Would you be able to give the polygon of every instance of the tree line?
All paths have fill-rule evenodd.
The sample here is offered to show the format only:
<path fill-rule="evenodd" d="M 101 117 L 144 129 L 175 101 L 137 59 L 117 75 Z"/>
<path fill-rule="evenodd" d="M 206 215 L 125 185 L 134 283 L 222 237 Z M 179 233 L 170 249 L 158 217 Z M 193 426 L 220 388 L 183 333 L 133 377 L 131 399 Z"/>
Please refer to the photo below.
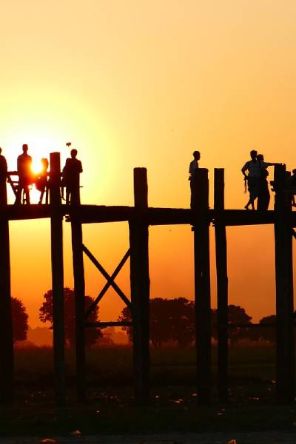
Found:
<path fill-rule="evenodd" d="M 173 299 L 154 298 L 150 300 L 150 338 L 152 346 L 156 348 L 166 344 L 174 344 L 180 347 L 186 347 L 194 344 L 195 332 L 195 309 L 194 302 L 182 297 Z M 228 309 L 229 341 L 234 344 L 242 340 L 258 341 L 263 340 L 275 343 L 275 329 L 276 315 L 270 315 L 262 318 L 258 324 L 252 324 L 252 319 L 242 307 L 230 304 Z M 75 302 L 74 291 L 69 288 L 64 288 L 64 303 L 65 309 L 64 314 L 65 336 L 66 346 L 74 347 L 75 333 Z M 12 310 L 14 341 L 21 341 L 26 340 L 28 328 L 28 316 L 24 305 L 19 299 L 12 297 Z M 41 322 L 50 324 L 51 329 L 53 324 L 53 295 L 52 290 L 48 290 L 43 296 L 43 301 L 39 311 L 39 318 Z M 87 328 L 85 332 L 87 346 L 95 345 L 103 337 L 103 330 L 96 328 Z M 211 309 L 212 323 L 212 338 L 217 340 L 217 309 Z M 117 321 L 131 321 L 131 313 L 129 307 L 124 307 Z M 99 307 L 95 305 L 88 318 L 89 322 L 99 322 Z M 85 306 L 86 310 L 93 304 L 94 300 L 91 296 L 85 296 Z M 132 340 L 132 327 L 122 327 L 131 342 Z M 293 315 L 296 319 L 296 310 Z"/>

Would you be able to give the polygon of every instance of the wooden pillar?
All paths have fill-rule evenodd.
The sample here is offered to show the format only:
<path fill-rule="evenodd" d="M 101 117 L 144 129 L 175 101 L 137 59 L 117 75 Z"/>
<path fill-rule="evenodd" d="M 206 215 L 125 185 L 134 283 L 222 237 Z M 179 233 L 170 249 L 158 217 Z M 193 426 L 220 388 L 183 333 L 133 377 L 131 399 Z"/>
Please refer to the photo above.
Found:
<path fill-rule="evenodd" d="M 276 388 L 277 400 L 280 402 L 290 402 L 294 401 L 295 385 L 294 339 L 293 328 L 293 280 L 292 243 L 291 202 L 288 194 L 285 190 L 286 186 L 286 173 L 284 165 L 279 165 L 275 167 L 275 189 L 276 193 L 275 198 L 275 259 L 276 283 L 276 335 L 277 339 L 276 354 Z"/>
<path fill-rule="evenodd" d="M 54 364 L 55 390 L 56 400 L 58 404 L 63 404 L 65 400 L 65 368 L 64 345 L 64 281 L 63 258 L 63 236 L 61 207 L 60 184 L 60 152 L 50 153 L 50 194 L 51 216 L 51 253 L 52 275 L 53 307 L 53 332 Z"/>
<path fill-rule="evenodd" d="M 130 235 L 130 270 L 131 292 L 133 327 L 133 353 L 135 388 L 135 397 L 137 401 L 141 403 L 146 402 L 149 398 L 149 380 L 150 364 L 149 341 L 149 293 L 150 289 L 149 270 L 148 241 L 148 227 L 144 217 L 145 210 L 148 205 L 148 200 L 147 173 L 145 168 L 134 168 L 134 191 L 135 215 L 129 223 Z"/>
<path fill-rule="evenodd" d="M 83 401 L 85 398 L 85 283 L 84 272 L 83 249 L 82 225 L 77 212 L 80 209 L 76 207 L 76 209 L 72 210 L 71 217 L 72 248 L 73 260 L 74 287 L 75 297 L 75 340 L 76 362 L 76 387 L 78 400 Z M 80 196 L 78 190 L 78 197 L 77 195 L 76 205 L 80 205 Z"/>
<path fill-rule="evenodd" d="M 226 402 L 228 398 L 228 287 L 227 264 L 227 246 L 226 229 L 223 218 L 224 206 L 224 169 L 214 169 L 214 198 L 215 220 L 215 242 L 216 264 L 217 286 L 217 336 L 218 340 L 217 349 L 217 379 L 219 399 Z"/>
<path fill-rule="evenodd" d="M 193 215 L 194 249 L 195 296 L 196 330 L 197 375 L 197 385 L 198 401 L 203 404 L 210 402 L 211 382 L 211 314 L 210 291 L 210 276 L 209 253 L 209 215 L 208 217 L 209 198 L 208 169 L 201 168 L 197 170 L 192 183 L 194 200 L 192 203 Z"/>
<path fill-rule="evenodd" d="M 7 218 L 1 214 L 1 210 L 5 209 L 7 202 L 7 197 L 6 180 L 0 180 L 0 403 L 8 403 L 13 401 L 14 391 L 14 362 L 13 339 L 11 304 L 10 271 L 10 255 L 9 232 L 9 223 Z"/>

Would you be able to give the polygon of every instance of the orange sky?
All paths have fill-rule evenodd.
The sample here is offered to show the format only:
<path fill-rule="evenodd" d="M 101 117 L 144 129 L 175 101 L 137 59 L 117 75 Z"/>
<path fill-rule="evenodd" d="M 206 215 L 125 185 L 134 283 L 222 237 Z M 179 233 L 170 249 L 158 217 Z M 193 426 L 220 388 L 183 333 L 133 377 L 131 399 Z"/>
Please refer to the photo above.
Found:
<path fill-rule="evenodd" d="M 132 205 L 132 171 L 135 166 L 147 166 L 149 185 L 149 202 L 151 206 L 188 207 L 189 197 L 187 169 L 194 148 L 202 152 L 201 166 L 209 168 L 212 186 L 213 167 L 224 167 L 226 172 L 226 207 L 242 208 L 246 200 L 240 169 L 252 147 L 265 154 L 266 160 L 286 162 L 289 169 L 295 168 L 296 38 L 296 4 L 294 0 L 226 0 L 222 1 L 176 0 L 42 0 L 11 0 L 1 5 L 1 61 L 0 144 L 12 170 L 16 168 L 16 159 L 22 143 L 28 143 L 36 160 L 50 151 L 60 150 L 64 161 L 67 155 L 66 142 L 70 140 L 77 149 L 84 166 L 82 202 L 109 205 Z M 274 271 L 272 227 L 243 227 L 229 230 L 229 258 L 230 302 L 243 305 L 254 320 L 274 311 Z M 49 222 L 45 221 L 11 222 L 12 266 L 12 294 L 22 299 L 30 311 L 31 326 L 38 325 L 38 310 L 44 293 L 50 286 Z M 150 228 L 151 297 L 193 297 L 192 234 L 189 227 L 173 227 Z M 128 232 L 126 223 L 84 227 L 85 242 L 111 273 L 128 247 Z M 94 297 L 103 281 L 92 266 L 86 263 L 87 293 Z M 65 223 L 65 285 L 73 286 L 69 240 L 69 228 Z M 109 319 L 121 309 L 111 291 L 102 306 L 102 319 Z M 117 281 L 129 293 L 128 271 L 127 267 Z M 215 306 L 215 285 L 213 268 L 213 306 Z"/>

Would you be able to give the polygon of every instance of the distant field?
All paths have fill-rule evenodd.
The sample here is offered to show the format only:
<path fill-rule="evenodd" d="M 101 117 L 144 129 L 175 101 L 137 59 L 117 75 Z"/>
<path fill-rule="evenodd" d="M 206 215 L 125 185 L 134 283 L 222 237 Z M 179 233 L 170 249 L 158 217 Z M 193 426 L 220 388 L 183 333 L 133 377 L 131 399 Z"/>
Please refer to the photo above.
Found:
<path fill-rule="evenodd" d="M 209 406 L 199 406 L 196 401 L 195 372 L 195 349 L 164 348 L 157 350 L 151 349 L 152 366 L 151 371 L 151 403 L 146 406 L 137 406 L 133 399 L 132 350 L 126 347 L 95 348 L 87 352 L 87 371 L 88 399 L 86 403 L 77 403 L 75 395 L 74 362 L 72 353 L 68 351 L 66 358 L 67 401 L 65 406 L 57 407 L 54 402 L 53 383 L 52 349 L 47 348 L 17 349 L 16 354 L 16 403 L 9 407 L 0 407 L 0 436 L 15 435 L 27 435 L 50 436 L 57 434 L 69 435 L 77 430 L 83 435 L 95 433 L 99 434 L 182 432 L 275 430 L 294 431 L 296 426 L 296 406 L 276 406 L 274 399 L 274 351 L 272 347 L 244 347 L 231 347 L 230 354 L 230 402 L 222 405 L 216 397 L 215 388 L 216 371 L 215 358 L 215 348 L 213 352 L 213 403 Z"/>
<path fill-rule="evenodd" d="M 274 389 L 275 371 L 275 352 L 272 346 L 237 346 L 230 348 L 230 360 L 229 365 L 230 387 L 232 396 L 240 398 L 242 393 L 255 397 L 272 398 Z M 152 391 L 161 391 L 165 396 L 166 386 L 183 388 L 184 393 L 195 392 L 195 348 L 183 349 L 167 347 L 165 348 L 151 350 L 151 381 Z M 101 389 L 108 386 L 131 390 L 133 384 L 132 361 L 132 350 L 127 347 L 107 347 L 102 348 L 92 348 L 87 353 L 87 380 L 90 390 L 97 388 Z M 51 392 L 53 378 L 52 348 L 28 348 L 16 350 L 16 384 L 24 390 L 28 387 L 38 388 Z M 74 354 L 67 350 L 66 357 L 66 364 L 67 384 L 70 389 L 74 386 Z M 213 354 L 213 390 L 215 394 L 216 366 L 216 351 L 214 347 Z"/>

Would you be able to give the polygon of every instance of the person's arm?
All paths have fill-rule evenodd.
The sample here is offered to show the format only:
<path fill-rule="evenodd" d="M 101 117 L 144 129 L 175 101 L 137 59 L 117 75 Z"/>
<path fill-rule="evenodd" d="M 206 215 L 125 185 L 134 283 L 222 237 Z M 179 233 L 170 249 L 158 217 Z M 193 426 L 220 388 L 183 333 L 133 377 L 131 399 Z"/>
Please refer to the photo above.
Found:
<path fill-rule="evenodd" d="M 189 180 L 191 180 L 192 176 L 192 170 L 193 170 L 192 166 L 192 162 L 190 162 L 189 167 L 189 171 L 188 169 L 189 175 L 188 181 Z"/>
<path fill-rule="evenodd" d="M 270 162 L 269 162 L 263 162 L 262 164 L 263 168 L 266 168 L 270 166 L 274 166 L 278 164 Z"/>
<path fill-rule="evenodd" d="M 248 168 L 248 162 L 242 167 L 241 171 L 245 178 L 247 178 L 247 176 L 246 172 Z"/>
<path fill-rule="evenodd" d="M 19 157 L 18 155 L 17 162 L 17 171 L 20 172 L 21 164 L 21 162 Z"/>
<path fill-rule="evenodd" d="M 270 162 L 263 162 L 263 165 L 266 169 L 266 167 L 273 166 L 282 165 L 282 163 Z"/>

